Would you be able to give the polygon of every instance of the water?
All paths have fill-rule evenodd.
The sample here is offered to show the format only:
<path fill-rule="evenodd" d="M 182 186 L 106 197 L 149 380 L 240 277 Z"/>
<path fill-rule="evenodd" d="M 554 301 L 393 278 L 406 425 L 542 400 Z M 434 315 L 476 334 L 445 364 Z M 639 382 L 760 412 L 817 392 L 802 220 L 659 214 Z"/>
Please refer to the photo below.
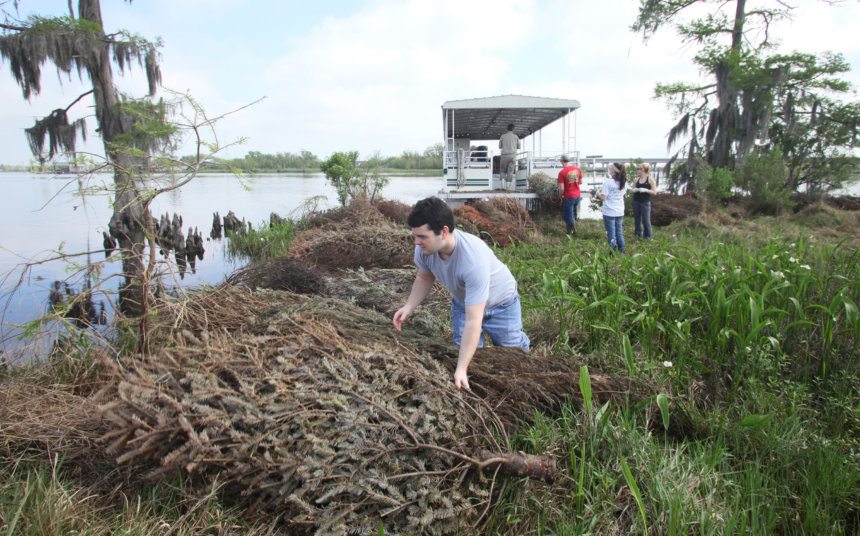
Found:
<path fill-rule="evenodd" d="M 107 196 L 75 196 L 79 186 L 78 179 L 70 175 L 41 175 L 22 173 L 0 173 L 4 194 L 0 200 L 0 224 L 5 231 L 0 242 L 0 294 L 3 311 L 0 342 L 4 351 L 21 353 L 24 345 L 34 346 L 27 351 L 37 351 L 53 338 L 47 335 L 34 343 L 17 342 L 13 337 L 20 333 L 18 326 L 40 316 L 49 308 L 52 289 L 56 281 L 69 280 L 72 290 L 86 285 L 86 265 L 103 260 L 105 255 L 79 256 L 66 260 L 45 260 L 56 256 L 59 251 L 70 254 L 102 249 L 102 231 L 107 231 L 112 211 Z M 322 207 L 337 206 L 337 197 L 321 173 L 255 175 L 249 192 L 230 174 L 207 174 L 199 176 L 180 190 L 164 193 L 151 204 L 154 217 L 166 212 L 182 214 L 185 235 L 189 227 L 197 227 L 204 237 L 209 237 L 215 210 L 223 217 L 229 210 L 257 226 L 268 221 L 272 211 L 286 217 L 313 196 L 327 196 Z M 227 240 L 206 240 L 204 260 L 197 262 L 194 274 L 189 270 L 181 280 L 177 273 L 171 280 L 184 287 L 206 284 L 217 284 L 243 264 L 226 258 L 224 253 Z M 443 185 L 443 177 L 407 176 L 392 176 L 382 195 L 410 204 L 436 193 Z M 106 315 L 111 317 L 121 279 L 117 275 L 122 269 L 117 261 L 106 265 L 97 279 L 108 279 L 94 295 L 95 305 L 105 307 Z M 100 173 L 90 183 L 110 183 L 112 176 Z M 41 262 L 26 270 L 26 262 Z M 20 280 L 20 288 L 12 290 Z"/>

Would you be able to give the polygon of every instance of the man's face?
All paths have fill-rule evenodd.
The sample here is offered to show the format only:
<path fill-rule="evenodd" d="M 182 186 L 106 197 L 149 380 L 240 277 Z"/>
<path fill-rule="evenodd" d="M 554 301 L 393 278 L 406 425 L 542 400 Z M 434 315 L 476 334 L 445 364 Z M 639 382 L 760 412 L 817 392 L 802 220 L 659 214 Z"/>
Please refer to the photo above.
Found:
<path fill-rule="evenodd" d="M 428 256 L 438 252 L 443 248 L 445 239 L 448 235 L 448 230 L 446 225 L 438 236 L 431 230 L 426 223 L 420 227 L 413 227 L 412 230 L 416 245 L 419 246 L 423 254 Z"/>

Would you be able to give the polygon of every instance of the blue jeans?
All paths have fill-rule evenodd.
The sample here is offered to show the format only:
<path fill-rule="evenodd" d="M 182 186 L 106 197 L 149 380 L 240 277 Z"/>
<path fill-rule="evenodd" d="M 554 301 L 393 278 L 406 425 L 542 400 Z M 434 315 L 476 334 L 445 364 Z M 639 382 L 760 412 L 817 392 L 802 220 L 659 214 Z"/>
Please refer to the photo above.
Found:
<path fill-rule="evenodd" d="M 622 232 L 622 228 L 623 216 L 613 217 L 604 215 L 603 219 L 609 245 L 613 250 L 617 250 L 623 253 L 625 244 Z"/>
<path fill-rule="evenodd" d="M 577 197 L 575 198 L 567 198 L 563 199 L 563 215 L 565 223 L 571 224 L 575 222 L 576 213 L 578 206 L 581 201 L 582 197 Z"/>
<path fill-rule="evenodd" d="M 527 351 L 530 346 L 530 340 L 522 330 L 522 319 L 520 299 L 516 294 L 512 299 L 505 303 L 488 310 L 485 309 L 482 324 L 482 332 L 478 342 L 479 349 L 483 346 L 483 333 L 487 333 L 495 346 L 504 347 L 520 347 Z M 452 299 L 452 327 L 454 344 L 460 346 L 466 320 L 465 306 L 459 303 L 456 299 Z"/>
<path fill-rule="evenodd" d="M 652 239 L 652 229 L 650 220 L 651 204 L 650 202 L 642 202 L 632 201 L 632 208 L 634 219 L 634 230 L 636 237 L 647 239 Z"/>

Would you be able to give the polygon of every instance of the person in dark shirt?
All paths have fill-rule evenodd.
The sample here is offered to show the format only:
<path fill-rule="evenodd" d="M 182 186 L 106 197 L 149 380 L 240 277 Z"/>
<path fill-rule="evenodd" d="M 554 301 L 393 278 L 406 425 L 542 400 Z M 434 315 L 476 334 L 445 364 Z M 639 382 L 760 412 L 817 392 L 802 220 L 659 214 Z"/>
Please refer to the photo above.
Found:
<path fill-rule="evenodd" d="M 641 239 L 652 240 L 652 228 L 650 220 L 651 204 L 652 195 L 656 195 L 656 182 L 650 174 L 651 168 L 649 164 L 642 163 L 637 166 L 638 177 L 636 182 L 633 185 L 632 209 L 634 218 L 634 231 L 636 236 Z"/>

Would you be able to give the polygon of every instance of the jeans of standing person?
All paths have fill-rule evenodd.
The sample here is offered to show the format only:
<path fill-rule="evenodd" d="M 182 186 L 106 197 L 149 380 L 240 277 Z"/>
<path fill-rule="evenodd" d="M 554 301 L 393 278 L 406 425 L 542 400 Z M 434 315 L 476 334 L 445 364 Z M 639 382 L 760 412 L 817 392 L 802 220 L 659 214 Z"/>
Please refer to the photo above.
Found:
<path fill-rule="evenodd" d="M 578 197 L 574 198 L 567 198 L 563 199 L 563 217 L 565 222 L 572 225 L 575 221 L 576 213 L 578 206 L 581 201 L 582 197 Z"/>
<path fill-rule="evenodd" d="M 509 182 L 513 180 L 517 163 L 516 160 L 516 155 L 512 154 L 510 155 L 504 154 L 500 156 L 499 174 L 501 180 Z"/>
<path fill-rule="evenodd" d="M 522 316 L 520 299 L 518 294 L 507 302 L 485 311 L 482 322 L 482 332 L 478 342 L 479 349 L 483 346 L 483 333 L 487 333 L 495 346 L 504 347 L 520 347 L 527 351 L 531 345 L 528 337 L 522 330 Z M 453 340 L 455 345 L 460 346 L 466 322 L 466 313 L 464 305 L 460 304 L 456 299 L 452 299 L 452 320 Z"/>
<path fill-rule="evenodd" d="M 605 216 L 604 214 L 603 219 L 608 241 L 611 248 L 618 251 L 623 252 L 625 244 L 622 232 L 622 228 L 623 216 L 615 217 Z"/>
<path fill-rule="evenodd" d="M 649 240 L 652 239 L 652 228 L 650 220 L 651 205 L 650 201 L 646 202 L 642 202 L 632 201 L 632 208 L 634 219 L 634 232 L 637 237 Z"/>

